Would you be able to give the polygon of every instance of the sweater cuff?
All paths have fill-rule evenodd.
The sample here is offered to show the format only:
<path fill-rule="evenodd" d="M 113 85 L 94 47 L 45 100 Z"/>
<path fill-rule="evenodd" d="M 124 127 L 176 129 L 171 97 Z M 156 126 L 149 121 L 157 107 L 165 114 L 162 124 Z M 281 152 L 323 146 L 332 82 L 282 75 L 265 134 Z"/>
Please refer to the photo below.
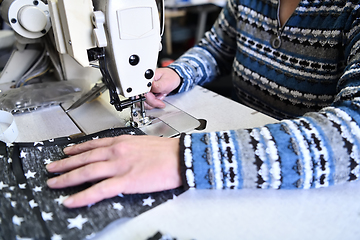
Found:
<path fill-rule="evenodd" d="M 185 73 L 181 66 L 182 65 L 176 64 L 175 62 L 166 67 L 170 69 L 171 69 L 176 72 L 179 76 L 181 81 L 177 88 L 172 91 L 171 94 L 174 94 L 184 92 L 191 89 L 193 87 L 191 87 L 189 82 L 187 79 L 189 78 Z"/>
<path fill-rule="evenodd" d="M 194 173 L 192 161 L 191 146 L 191 135 L 185 134 L 186 133 L 181 133 L 180 138 L 180 172 L 183 185 L 185 190 L 192 189 L 196 188 L 195 187 Z"/>

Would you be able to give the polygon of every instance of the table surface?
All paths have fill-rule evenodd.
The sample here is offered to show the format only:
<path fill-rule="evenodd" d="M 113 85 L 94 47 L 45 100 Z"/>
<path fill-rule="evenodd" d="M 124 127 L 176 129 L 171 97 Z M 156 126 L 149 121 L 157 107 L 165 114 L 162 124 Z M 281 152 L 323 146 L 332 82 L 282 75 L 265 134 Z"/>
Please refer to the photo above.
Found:
<path fill-rule="evenodd" d="M 114 222 L 93 239 L 98 240 L 123 239 L 132 240 L 143 240 L 154 235 L 157 231 L 171 235 L 179 240 L 248 239 L 359 239 L 360 233 L 360 182 L 354 182 L 322 189 L 302 190 L 192 190 L 184 193 L 176 198 L 165 203 L 126 222 Z M 276 122 L 276 120 L 234 102 L 217 94 L 200 87 L 196 87 L 189 92 L 168 97 L 166 101 L 197 119 L 207 119 L 206 131 L 224 130 L 242 128 L 256 127 L 268 123 Z M 20 132 L 17 141 L 36 141 L 79 133 L 80 131 L 61 107 L 57 106 L 14 116 Z"/>

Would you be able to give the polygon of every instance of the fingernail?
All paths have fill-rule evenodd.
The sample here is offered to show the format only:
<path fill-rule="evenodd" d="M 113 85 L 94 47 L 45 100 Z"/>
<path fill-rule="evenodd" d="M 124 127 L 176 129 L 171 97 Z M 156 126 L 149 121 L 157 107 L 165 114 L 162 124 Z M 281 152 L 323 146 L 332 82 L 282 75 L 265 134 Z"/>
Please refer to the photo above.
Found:
<path fill-rule="evenodd" d="M 72 146 L 70 146 L 65 148 L 64 147 L 63 151 L 66 155 L 72 148 Z"/>
<path fill-rule="evenodd" d="M 53 186 L 57 181 L 57 179 L 56 178 L 52 178 L 48 180 L 47 183 L 48 186 Z"/>
<path fill-rule="evenodd" d="M 57 163 L 55 162 L 53 162 L 49 164 L 46 166 L 47 171 L 48 170 L 50 170 L 55 168 Z"/>
<path fill-rule="evenodd" d="M 67 206 L 71 205 L 74 201 L 72 197 L 70 197 L 66 198 L 63 202 L 63 205 L 66 206 Z"/>
<path fill-rule="evenodd" d="M 160 106 L 158 107 L 161 108 L 165 108 L 166 106 L 166 104 L 162 102 Z"/>

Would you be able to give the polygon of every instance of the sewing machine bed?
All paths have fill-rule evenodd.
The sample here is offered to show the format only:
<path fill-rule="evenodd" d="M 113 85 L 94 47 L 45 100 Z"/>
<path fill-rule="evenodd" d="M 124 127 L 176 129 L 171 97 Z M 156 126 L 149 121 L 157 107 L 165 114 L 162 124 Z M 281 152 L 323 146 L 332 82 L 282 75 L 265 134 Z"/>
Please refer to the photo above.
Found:
<path fill-rule="evenodd" d="M 105 128 L 109 128 L 124 127 L 130 119 L 130 110 L 129 108 L 119 112 L 111 105 L 109 103 L 109 94 L 107 90 L 95 101 L 88 102 L 77 108 L 67 113 L 77 125 L 79 129 L 86 134 L 89 134 L 100 131 Z M 153 109 L 146 112 L 149 118 L 153 119 L 150 125 L 140 127 L 141 130 L 148 135 L 151 135 L 167 137 L 177 137 L 180 133 L 192 131 L 201 125 L 200 124 L 199 120 L 171 104 L 167 102 L 165 109 Z M 64 109 L 65 109 L 72 104 L 68 102 L 63 104 Z"/>

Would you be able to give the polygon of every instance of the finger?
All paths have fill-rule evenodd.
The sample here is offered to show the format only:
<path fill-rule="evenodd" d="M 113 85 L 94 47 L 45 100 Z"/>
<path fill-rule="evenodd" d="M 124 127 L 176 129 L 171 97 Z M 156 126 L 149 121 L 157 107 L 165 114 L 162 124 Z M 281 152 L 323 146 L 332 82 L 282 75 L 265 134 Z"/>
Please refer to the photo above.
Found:
<path fill-rule="evenodd" d="M 67 147 L 63 150 L 65 154 L 69 155 L 73 155 L 88 151 L 92 149 L 98 148 L 101 147 L 109 146 L 114 140 L 113 138 L 102 138 L 100 139 L 96 139 L 82 143 Z"/>
<path fill-rule="evenodd" d="M 156 99 L 158 99 L 162 101 L 164 100 L 167 95 L 168 94 L 163 93 L 161 94 L 157 94 L 155 95 Z"/>
<path fill-rule="evenodd" d="M 53 162 L 47 165 L 46 168 L 49 172 L 64 172 L 69 171 L 73 169 L 81 167 L 85 165 L 101 161 L 104 161 L 109 159 L 111 152 L 109 151 L 107 147 L 102 147 L 100 148 L 99 148 L 75 155 L 68 158 Z"/>
<path fill-rule="evenodd" d="M 145 109 L 148 110 L 154 109 L 155 108 L 149 105 L 145 102 L 144 103 Z"/>
<path fill-rule="evenodd" d="M 152 93 L 147 93 L 146 96 L 146 101 L 147 105 L 151 107 L 152 108 L 164 108 L 166 105 L 163 101 L 159 99 Z M 165 95 L 166 97 L 166 94 Z"/>
<path fill-rule="evenodd" d="M 47 185 L 51 188 L 55 189 L 76 186 L 88 182 L 93 182 L 97 181 L 114 176 L 116 174 L 122 174 L 117 172 L 113 166 L 107 162 L 100 162 L 98 163 L 89 164 L 82 167 L 53 178 L 52 178 L 47 181 Z"/>
<path fill-rule="evenodd" d="M 104 180 L 90 187 L 85 190 L 73 195 L 68 198 L 63 202 L 64 206 L 69 208 L 73 208 L 85 206 L 98 202 L 104 199 L 111 198 L 116 196 L 123 192 L 123 189 L 125 189 L 127 184 L 122 177 L 116 177 Z"/>

